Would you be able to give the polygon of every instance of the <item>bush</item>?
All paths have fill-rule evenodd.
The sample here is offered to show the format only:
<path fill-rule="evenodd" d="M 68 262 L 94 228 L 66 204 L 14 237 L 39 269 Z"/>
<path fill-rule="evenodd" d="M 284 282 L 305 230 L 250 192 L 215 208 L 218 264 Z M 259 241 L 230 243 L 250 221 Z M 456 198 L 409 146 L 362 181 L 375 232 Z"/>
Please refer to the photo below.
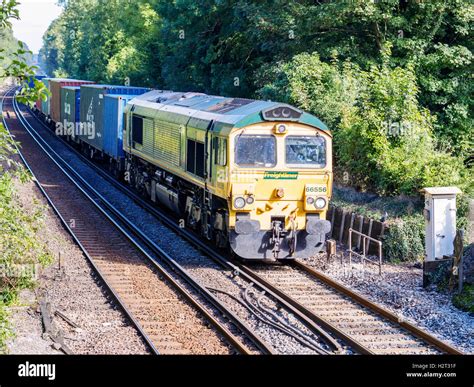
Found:
<path fill-rule="evenodd" d="M 463 292 L 453 296 L 453 304 L 458 308 L 469 313 L 474 314 L 474 285 L 469 285 L 467 284 L 463 286 Z"/>
<path fill-rule="evenodd" d="M 423 259 L 425 252 L 424 241 L 425 225 L 423 215 L 413 215 L 413 216 L 401 218 L 390 224 L 388 233 L 383 237 L 384 257 L 390 261 L 418 261 Z"/>
<path fill-rule="evenodd" d="M 347 61 L 342 64 L 336 60 L 331 63 L 322 63 L 317 54 L 300 54 L 287 63 L 280 63 L 276 66 L 262 69 L 261 79 L 263 84 L 259 91 L 260 97 L 285 101 L 311 112 L 326 122 L 333 131 L 337 174 L 347 176 L 344 183 L 362 190 L 368 190 L 383 195 L 419 195 L 419 191 L 423 186 L 444 185 L 456 185 L 465 190 L 471 191 L 472 173 L 465 168 L 461 159 L 439 150 L 432 133 L 436 118 L 418 102 L 418 87 L 414 67 L 410 63 L 403 67 L 389 67 L 390 51 L 388 46 L 382 53 L 382 64 L 374 64 L 364 71 Z"/>
<path fill-rule="evenodd" d="M 9 172 L 0 172 L 0 353 L 5 350 L 5 341 L 10 335 L 10 327 L 8 323 L 6 307 L 15 302 L 21 289 L 34 287 L 35 283 L 35 276 L 39 267 L 49 264 L 52 259 L 44 244 L 38 241 L 36 234 L 42 224 L 42 209 L 38 207 L 33 214 L 27 213 L 19 206 L 15 197 L 15 191 L 12 177 Z M 20 175 L 24 178 L 24 172 Z"/>

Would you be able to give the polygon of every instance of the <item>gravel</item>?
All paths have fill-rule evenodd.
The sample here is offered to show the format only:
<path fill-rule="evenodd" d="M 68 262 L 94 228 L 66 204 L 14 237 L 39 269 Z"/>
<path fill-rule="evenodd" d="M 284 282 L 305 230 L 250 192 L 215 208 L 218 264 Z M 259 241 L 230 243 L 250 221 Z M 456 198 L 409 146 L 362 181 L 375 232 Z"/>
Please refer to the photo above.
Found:
<path fill-rule="evenodd" d="M 474 354 L 474 316 L 460 310 L 453 306 L 450 293 L 437 291 L 434 287 L 422 288 L 422 269 L 416 267 L 411 263 L 394 264 L 384 263 L 382 270 L 382 275 L 378 276 L 378 266 L 365 263 L 365 269 L 356 258 L 351 262 L 353 266 L 349 267 L 348 253 L 344 251 L 342 246 L 338 246 L 338 256 L 328 263 L 325 252 L 305 261 L 308 265 L 313 266 L 332 278 L 339 281 L 373 301 L 395 313 L 401 318 L 422 328 L 442 340 L 458 348 L 466 353 Z M 341 254 L 343 254 L 343 264 L 341 264 Z"/>
<path fill-rule="evenodd" d="M 42 271 L 38 278 L 38 287 L 34 293 L 23 292 L 20 301 L 21 307 L 12 308 L 11 315 L 15 338 L 8 343 L 8 352 L 14 354 L 47 354 L 59 352 L 50 348 L 54 344 L 49 340 L 43 339 L 41 316 L 38 310 L 38 301 L 43 300 L 51 304 L 53 313 L 58 309 L 82 328 L 74 329 L 57 316 L 53 318 L 54 324 L 61 329 L 65 336 L 65 342 L 76 354 L 147 354 L 148 350 L 135 328 L 131 326 L 123 314 L 108 300 L 107 293 L 101 289 L 101 282 L 96 280 L 87 260 L 58 220 L 33 182 L 22 184 L 16 182 L 18 199 L 26 211 L 33 211 L 38 202 L 45 207 L 44 227 L 38 231 L 39 240 L 48 245 L 48 249 L 56 260 L 51 266 Z M 59 269 L 58 258 L 61 252 L 61 269 Z"/>
<path fill-rule="evenodd" d="M 147 260 L 142 258 L 130 244 L 124 242 L 119 232 L 98 214 L 90 203 L 84 203 L 81 196 L 79 201 L 73 200 L 67 203 L 61 201 L 56 204 L 67 219 L 71 219 L 79 210 L 89 214 L 85 222 L 85 228 L 94 240 L 84 240 L 84 245 L 92 251 L 97 251 L 96 247 L 110 242 L 108 254 L 96 253 L 94 261 L 99 268 L 128 306 L 137 320 L 144 325 L 145 330 L 153 340 L 160 353 L 210 354 L 229 353 L 229 347 L 206 321 L 202 321 L 195 309 L 182 299 L 161 277 Z M 77 280 L 81 277 L 75 272 L 70 272 L 68 262 L 63 260 L 60 271 L 51 274 L 57 282 L 74 283 L 69 289 L 69 294 L 64 295 L 54 303 L 50 301 L 54 309 L 67 310 L 66 314 L 82 328 L 74 331 L 64 320 L 57 321 L 60 328 L 66 329 L 67 338 L 73 342 L 81 340 L 83 335 L 97 325 L 101 332 L 100 336 L 93 339 L 96 346 L 107 345 L 114 342 L 115 329 L 121 325 L 120 320 L 108 318 L 100 322 L 84 313 L 88 306 L 87 298 L 81 292 L 83 288 L 86 293 L 90 285 Z M 44 156 L 40 156 L 41 160 L 34 160 L 37 151 L 29 138 L 22 133 L 17 136 L 23 140 L 24 153 L 29 161 L 33 160 L 33 164 L 42 162 Z M 119 345 L 116 353 L 133 353 L 133 346 L 125 342 L 123 348 Z M 37 175 L 40 181 L 53 181 L 46 176 L 48 172 L 37 169 Z M 53 184 L 61 185 L 65 194 L 74 192 L 66 190 L 71 184 L 54 180 Z M 47 286 L 48 293 L 55 290 L 54 281 Z M 85 348 L 86 353 L 90 353 L 91 348 Z M 101 279 L 97 279 L 97 284 L 102 284 Z M 98 229 L 102 233 L 94 236 Z M 124 340 L 120 338 L 119 343 Z"/>
<path fill-rule="evenodd" d="M 181 265 L 201 284 L 227 292 L 239 298 L 242 291 L 247 285 L 240 277 L 233 278 L 232 273 L 225 271 L 208 257 L 202 255 L 197 249 L 177 235 L 148 212 L 143 209 L 125 194 L 114 187 L 102 177 L 92 168 L 83 162 L 80 157 L 71 150 L 49 131 L 43 127 L 39 130 L 41 134 L 63 159 L 70 165 L 98 191 L 111 202 L 114 206 L 166 252 L 170 255 Z M 257 334 L 274 348 L 279 353 L 285 354 L 308 353 L 315 352 L 293 338 L 261 322 L 234 300 L 220 293 L 215 295 L 250 326 Z M 264 297 L 266 305 L 294 328 L 306 335 L 311 337 L 314 342 L 318 343 L 319 339 L 313 334 L 300 322 L 296 320 L 267 297 Z"/>

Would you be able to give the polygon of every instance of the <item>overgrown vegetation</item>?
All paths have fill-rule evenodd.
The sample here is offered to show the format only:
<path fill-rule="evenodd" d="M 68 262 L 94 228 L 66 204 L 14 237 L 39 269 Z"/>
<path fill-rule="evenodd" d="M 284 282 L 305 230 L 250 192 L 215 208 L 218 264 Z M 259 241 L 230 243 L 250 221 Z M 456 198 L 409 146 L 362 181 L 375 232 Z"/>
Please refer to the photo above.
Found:
<path fill-rule="evenodd" d="M 186 91 L 195 91 L 234 96 L 268 98 L 292 103 L 322 118 L 334 132 L 337 175 L 340 183 L 384 195 L 418 195 L 420 187 L 433 185 L 458 185 L 469 196 L 473 191 L 473 173 L 462 163 L 472 153 L 474 133 L 472 117 L 473 105 L 472 58 L 474 7 L 468 0 L 455 0 L 423 2 L 391 0 L 379 1 L 324 2 L 248 1 L 184 0 L 172 2 L 161 0 L 110 1 L 88 0 L 61 1 L 65 9 L 60 18 L 53 22 L 44 37 L 43 59 L 48 73 L 115 83 L 131 82 L 140 85 Z"/>
<path fill-rule="evenodd" d="M 43 57 L 47 72 L 56 75 L 66 75 L 103 82 L 123 83 L 129 80 L 138 85 L 186 91 L 200 91 L 213 94 L 270 99 L 291 103 L 322 118 L 334 133 L 335 171 L 338 183 L 379 195 L 376 217 L 388 212 L 395 227 L 386 238 L 388 257 L 393 260 L 414 259 L 422 255 L 423 238 L 421 208 L 400 205 L 419 201 L 421 187 L 457 185 L 465 194 L 459 198 L 458 227 L 467 228 L 468 197 L 473 195 L 474 172 L 463 163 L 472 153 L 474 136 L 473 113 L 473 37 L 474 5 L 467 0 L 453 0 L 424 2 L 391 0 L 377 1 L 252 1 L 182 0 L 178 1 L 150 0 L 120 1 L 70 0 L 61 2 L 65 9 L 60 18 L 53 22 L 44 37 Z M 358 212 L 370 212 L 377 208 L 358 203 Z M 398 202 L 398 210 L 394 212 L 384 204 Z"/>
<path fill-rule="evenodd" d="M 66 10 L 51 26 L 44 38 L 43 58 L 47 72 L 107 82 L 123 83 L 126 77 L 136 84 L 186 91 L 200 91 L 223 95 L 250 97 L 258 91 L 277 69 L 305 58 L 296 55 L 317 53 L 322 63 L 329 64 L 336 56 L 340 62 L 358 66 L 369 74 L 373 65 L 383 63 L 385 47 L 392 47 L 387 68 L 398 69 L 393 73 L 379 74 L 390 83 L 378 91 L 406 91 L 395 88 L 392 78 L 398 74 L 407 79 L 399 85 L 417 85 L 420 105 L 437 118 L 429 124 L 441 147 L 450 154 L 466 155 L 470 153 L 473 138 L 472 105 L 473 101 L 472 62 L 474 8 L 470 0 L 422 1 L 338 1 L 318 2 L 303 0 L 289 2 L 281 0 L 243 1 L 191 0 L 170 1 L 162 0 L 107 1 L 91 0 L 61 0 Z M 327 110 L 338 108 L 328 95 L 318 94 L 318 98 L 331 102 Z M 334 85 L 342 88 L 352 80 L 343 78 L 343 84 Z M 425 117 L 414 117 L 416 124 Z M 311 89 L 307 94 L 314 100 Z M 393 120 L 404 117 L 388 116 Z M 405 90 L 412 96 L 414 90 Z"/>
<path fill-rule="evenodd" d="M 32 213 L 27 213 L 19 204 L 13 179 L 18 179 L 23 183 L 29 180 L 29 176 L 24 169 L 9 160 L 10 170 L 6 171 L 0 167 L 0 353 L 5 350 L 5 341 L 11 334 L 5 307 L 15 303 L 19 292 L 23 289 L 33 287 L 41 267 L 50 263 L 52 259 L 45 245 L 38 241 L 37 233 L 43 222 L 43 209 L 39 207 Z M 4 127 L 0 124 L 0 151 L 8 152 L 13 146 Z M 9 172 L 13 168 L 15 172 Z"/>
<path fill-rule="evenodd" d="M 20 291 L 33 286 L 39 267 L 47 264 L 52 260 L 43 244 L 38 241 L 36 234 L 42 224 L 42 212 L 39 208 L 33 214 L 25 212 L 18 202 L 15 191 L 14 179 L 18 179 L 24 183 L 29 179 L 29 175 L 21 165 L 12 160 L 12 156 L 16 151 L 15 144 L 0 122 L 0 353 L 5 351 L 5 340 L 12 335 L 8 321 L 8 314 L 5 308 L 15 302 Z M 17 1 L 9 0 L 0 3 L 0 86 L 7 77 L 12 77 L 24 85 L 29 77 L 34 74 L 36 69 L 28 64 L 28 58 L 31 54 L 24 44 L 15 40 L 11 31 L 10 18 L 18 18 L 18 13 L 16 9 Z M 20 96 L 20 101 L 26 102 L 35 100 L 44 94 L 44 87 L 38 84 L 37 88 L 26 88 Z"/>
<path fill-rule="evenodd" d="M 390 65 L 391 60 L 390 49 L 386 47 L 381 64 L 373 64 L 367 71 L 349 62 L 339 63 L 336 59 L 331 63 L 323 63 L 317 53 L 297 55 L 292 61 L 275 69 L 271 75 L 272 80 L 260 90 L 261 97 L 287 101 L 323 118 L 334 130 L 334 141 L 338 172 L 344 182 L 361 190 L 369 190 L 382 195 L 415 195 L 422 186 L 455 185 L 466 191 L 472 183 L 472 173 L 464 167 L 462 159 L 437 148 L 433 132 L 434 118 L 427 109 L 422 107 L 418 100 L 419 91 L 413 66 L 402 67 Z"/>
<path fill-rule="evenodd" d="M 456 307 L 469 313 L 474 314 L 474 284 L 466 284 L 463 288 L 462 293 L 453 296 L 453 303 Z"/>

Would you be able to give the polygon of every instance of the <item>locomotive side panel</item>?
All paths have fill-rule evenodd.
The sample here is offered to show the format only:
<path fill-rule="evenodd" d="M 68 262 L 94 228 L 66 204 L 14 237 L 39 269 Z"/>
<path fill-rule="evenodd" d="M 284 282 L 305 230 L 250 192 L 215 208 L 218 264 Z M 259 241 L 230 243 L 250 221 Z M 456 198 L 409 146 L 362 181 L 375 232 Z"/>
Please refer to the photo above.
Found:
<path fill-rule="evenodd" d="M 129 182 L 153 201 L 159 202 L 179 214 L 189 227 L 194 229 L 207 239 L 215 241 L 219 247 L 229 246 L 238 256 L 248 259 L 290 259 L 310 256 L 322 250 L 331 224 L 325 219 L 332 189 L 332 138 L 326 127 L 316 118 L 286 105 L 267 102 L 204 96 L 167 100 L 153 94 L 152 98 L 136 99 L 126 107 L 127 114 L 124 145 L 126 156 L 126 168 L 130 176 Z"/>

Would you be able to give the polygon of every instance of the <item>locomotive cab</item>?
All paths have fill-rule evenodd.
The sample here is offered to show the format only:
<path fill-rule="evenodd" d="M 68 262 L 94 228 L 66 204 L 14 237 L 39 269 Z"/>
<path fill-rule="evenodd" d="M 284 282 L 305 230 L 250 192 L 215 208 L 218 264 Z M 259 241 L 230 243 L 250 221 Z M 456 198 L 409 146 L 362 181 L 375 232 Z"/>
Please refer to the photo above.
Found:
<path fill-rule="evenodd" d="M 229 219 L 229 239 L 231 247 L 235 254 L 246 259 L 264 259 L 269 260 L 311 256 L 323 249 L 326 236 L 332 225 L 325 219 L 332 192 L 332 138 L 328 131 L 286 118 L 276 121 L 275 113 L 271 111 L 271 121 L 264 122 L 233 130 L 230 134 L 229 152 L 230 156 L 228 193 Z"/>

